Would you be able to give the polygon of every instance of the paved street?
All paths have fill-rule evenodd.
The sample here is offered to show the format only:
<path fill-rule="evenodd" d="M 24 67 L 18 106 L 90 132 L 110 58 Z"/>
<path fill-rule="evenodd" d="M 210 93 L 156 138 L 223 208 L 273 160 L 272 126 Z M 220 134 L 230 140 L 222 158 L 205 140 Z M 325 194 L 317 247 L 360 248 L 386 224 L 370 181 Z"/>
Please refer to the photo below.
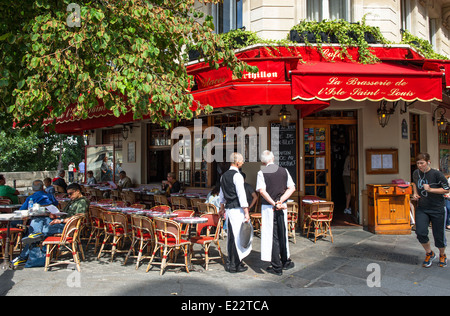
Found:
<path fill-rule="evenodd" d="M 450 295 L 450 267 L 444 268 L 437 267 L 437 260 L 431 268 L 427 269 L 420 267 L 424 257 L 424 252 L 414 234 L 405 236 L 375 235 L 360 228 L 334 228 L 334 244 L 329 238 L 318 240 L 316 244 L 302 236 L 297 235 L 297 244 L 290 243 L 291 257 L 295 264 L 294 268 L 286 271 L 280 276 L 269 274 L 265 269 L 268 264 L 260 262 L 260 238 L 254 238 L 253 252 L 245 261 L 249 268 L 245 273 L 231 274 L 224 271 L 222 264 L 213 262 L 207 272 L 199 265 L 195 265 L 196 270 L 188 274 L 179 268 L 169 268 L 164 275 L 159 276 L 159 267 L 155 266 L 149 273 L 145 272 L 147 260 L 137 271 L 131 259 L 127 265 L 123 266 L 124 255 L 119 255 L 113 263 L 109 262 L 107 254 L 99 261 L 93 258 L 93 246 L 88 252 L 87 261 L 82 262 L 82 272 L 79 273 L 65 266 L 57 267 L 46 273 L 43 268 L 20 268 L 14 271 L 0 271 L 0 294 L 8 296 L 35 295 L 79 295 L 83 296 L 98 295 L 105 296 L 116 295 L 125 296 L 129 295 L 198 296 L 292 296 L 315 295 L 346 296 L 358 295 L 369 296 L 413 295 Z M 222 247 L 226 255 L 225 241 L 221 240 Z"/>

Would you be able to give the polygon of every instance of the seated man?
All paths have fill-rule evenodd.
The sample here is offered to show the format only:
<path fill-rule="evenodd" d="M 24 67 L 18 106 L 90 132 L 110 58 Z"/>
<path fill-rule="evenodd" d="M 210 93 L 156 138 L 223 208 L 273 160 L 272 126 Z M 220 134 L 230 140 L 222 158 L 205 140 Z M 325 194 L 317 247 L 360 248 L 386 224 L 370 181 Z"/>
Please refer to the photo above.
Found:
<path fill-rule="evenodd" d="M 65 171 L 64 170 L 60 170 L 58 173 L 58 176 L 53 179 L 53 184 L 56 185 L 57 185 L 63 188 L 65 193 L 67 190 L 67 184 L 64 179 L 65 173 Z"/>
<path fill-rule="evenodd" d="M 45 192 L 49 194 L 53 195 L 57 192 L 55 192 L 55 188 L 53 187 L 51 178 L 47 178 L 49 177 L 45 178 L 44 178 L 43 182 L 45 187 Z"/>
<path fill-rule="evenodd" d="M 123 171 L 120 171 L 119 176 L 120 180 L 118 182 L 118 187 L 119 189 L 128 188 L 132 187 L 132 183 L 131 179 L 127 176 L 125 171 L 121 170 Z"/>
<path fill-rule="evenodd" d="M 51 204 L 55 206 L 58 206 L 58 202 L 53 195 L 45 192 L 44 188 L 44 184 L 42 180 L 34 180 L 32 183 L 32 189 L 35 193 L 32 195 L 27 197 L 25 201 L 21 207 L 20 210 L 25 210 L 29 208 L 29 202 L 32 198 L 33 203 L 36 203 L 40 205 L 49 205 Z"/>
<path fill-rule="evenodd" d="M 93 171 L 89 170 L 91 171 L 87 171 L 86 176 L 87 174 L 86 184 L 88 185 L 97 184 L 97 182 L 95 178 L 94 177 Z"/>
<path fill-rule="evenodd" d="M 25 246 L 19 256 L 12 261 L 13 266 L 17 266 L 25 264 L 28 258 L 30 244 L 36 243 L 42 241 L 47 237 L 63 232 L 65 222 L 67 222 L 67 218 L 63 219 L 51 214 L 48 216 L 40 217 L 36 217 L 32 219 L 29 230 L 29 235 L 21 240 Z M 76 183 L 72 183 L 67 188 L 67 192 L 71 200 L 64 208 L 62 212 L 66 212 L 68 217 L 72 216 L 79 213 L 86 213 L 89 208 L 89 200 L 85 197 L 82 194 L 80 185 Z"/>
<path fill-rule="evenodd" d="M 17 204 L 19 203 L 18 199 L 19 191 L 7 185 L 6 184 L 6 180 L 4 176 L 5 175 L 0 174 L 0 196 L 3 196 L 8 198 L 11 200 L 12 204 Z"/>

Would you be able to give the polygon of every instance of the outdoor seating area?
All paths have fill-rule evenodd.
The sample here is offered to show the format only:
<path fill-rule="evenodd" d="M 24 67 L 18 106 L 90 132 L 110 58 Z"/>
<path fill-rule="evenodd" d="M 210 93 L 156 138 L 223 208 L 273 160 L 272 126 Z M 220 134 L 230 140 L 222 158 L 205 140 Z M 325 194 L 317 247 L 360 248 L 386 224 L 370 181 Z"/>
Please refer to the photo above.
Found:
<path fill-rule="evenodd" d="M 157 192 L 149 187 L 141 187 L 119 190 L 102 185 L 91 186 L 82 185 L 83 194 L 90 199 L 89 213 L 71 217 L 61 234 L 48 237 L 39 244 L 46 250 L 44 271 L 49 271 L 57 265 L 73 263 L 80 272 L 82 268 L 83 260 L 107 260 L 113 263 L 120 256 L 123 260 L 123 265 L 134 264 L 136 271 L 142 265 L 146 265 L 146 272 L 157 269 L 161 275 L 176 267 L 188 273 L 194 269 L 192 262 L 198 262 L 207 270 L 214 262 L 224 265 L 224 258 L 218 239 L 224 239 L 224 223 L 226 219 L 219 216 L 219 211 L 215 205 L 206 202 L 206 196 L 201 193 L 174 194 L 168 197 Z M 314 244 L 319 237 L 331 237 L 332 243 L 331 223 L 333 211 L 333 202 L 321 200 L 314 196 L 304 196 L 299 203 L 289 200 L 288 204 L 288 237 L 290 242 L 296 244 L 296 234 L 298 227 L 307 239 L 313 234 Z M 8 229 L 9 222 L 0 217 L 1 227 L 0 231 L 1 259 L 5 262 L 10 261 L 23 249 L 21 240 L 25 233 L 27 218 L 22 219 L 23 225 Z M 260 236 L 261 221 L 260 202 L 250 214 L 255 236 Z M 15 210 L 19 208 L 21 204 L 12 205 L 10 200 L 2 199 L 0 205 L 1 212 L 13 215 Z M 57 193 L 56 198 L 59 203 L 58 207 L 61 211 L 70 200 L 65 193 Z"/>

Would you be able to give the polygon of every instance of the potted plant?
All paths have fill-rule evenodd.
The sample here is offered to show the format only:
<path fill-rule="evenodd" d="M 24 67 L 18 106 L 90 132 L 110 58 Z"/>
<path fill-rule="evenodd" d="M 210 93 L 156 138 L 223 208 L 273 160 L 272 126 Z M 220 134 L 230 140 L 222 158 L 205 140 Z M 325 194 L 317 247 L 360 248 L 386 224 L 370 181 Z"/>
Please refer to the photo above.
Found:
<path fill-rule="evenodd" d="M 359 23 L 352 23 L 342 20 L 324 20 L 320 22 L 312 21 L 303 21 L 293 27 L 289 34 L 289 40 L 296 42 L 303 42 L 308 45 L 315 44 L 322 53 L 322 43 L 339 43 L 342 49 L 342 55 L 351 58 L 347 52 L 347 47 L 358 47 L 360 57 L 358 62 L 365 63 L 374 63 L 378 61 L 376 57 L 369 51 L 369 43 L 387 43 L 378 28 L 365 24 L 365 18 Z"/>

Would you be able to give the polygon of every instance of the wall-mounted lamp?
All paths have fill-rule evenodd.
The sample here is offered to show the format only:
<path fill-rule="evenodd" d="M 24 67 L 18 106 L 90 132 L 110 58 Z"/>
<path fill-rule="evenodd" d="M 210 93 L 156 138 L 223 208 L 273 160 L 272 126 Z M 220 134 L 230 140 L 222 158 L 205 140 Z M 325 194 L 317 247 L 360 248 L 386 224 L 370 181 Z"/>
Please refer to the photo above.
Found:
<path fill-rule="evenodd" d="M 279 117 L 280 122 L 282 126 L 286 127 L 288 126 L 290 121 L 291 113 L 287 110 L 285 105 L 283 105 L 281 110 L 280 111 L 278 115 Z"/>
<path fill-rule="evenodd" d="M 393 108 L 388 110 L 386 106 L 387 106 L 387 101 L 383 100 L 382 100 L 378 109 L 377 112 L 378 119 L 380 126 L 384 128 L 388 124 L 390 116 L 391 115 L 394 113 L 395 109 L 396 108 Z"/>
<path fill-rule="evenodd" d="M 129 132 L 131 135 L 132 131 L 132 125 L 128 125 L 124 124 L 122 130 L 122 136 L 125 141 L 128 138 Z"/>
<path fill-rule="evenodd" d="M 445 117 L 446 110 L 444 107 L 440 106 L 439 106 L 434 110 L 432 118 L 433 124 L 434 126 L 437 121 L 438 129 L 441 131 L 445 131 L 449 123 L 447 119 Z M 440 118 L 436 121 L 436 114 L 437 110 L 440 110 L 439 115 L 440 113 Z"/>
<path fill-rule="evenodd" d="M 241 114 L 241 126 L 245 128 L 249 127 L 252 116 L 252 114 L 250 112 L 246 111 Z"/>

